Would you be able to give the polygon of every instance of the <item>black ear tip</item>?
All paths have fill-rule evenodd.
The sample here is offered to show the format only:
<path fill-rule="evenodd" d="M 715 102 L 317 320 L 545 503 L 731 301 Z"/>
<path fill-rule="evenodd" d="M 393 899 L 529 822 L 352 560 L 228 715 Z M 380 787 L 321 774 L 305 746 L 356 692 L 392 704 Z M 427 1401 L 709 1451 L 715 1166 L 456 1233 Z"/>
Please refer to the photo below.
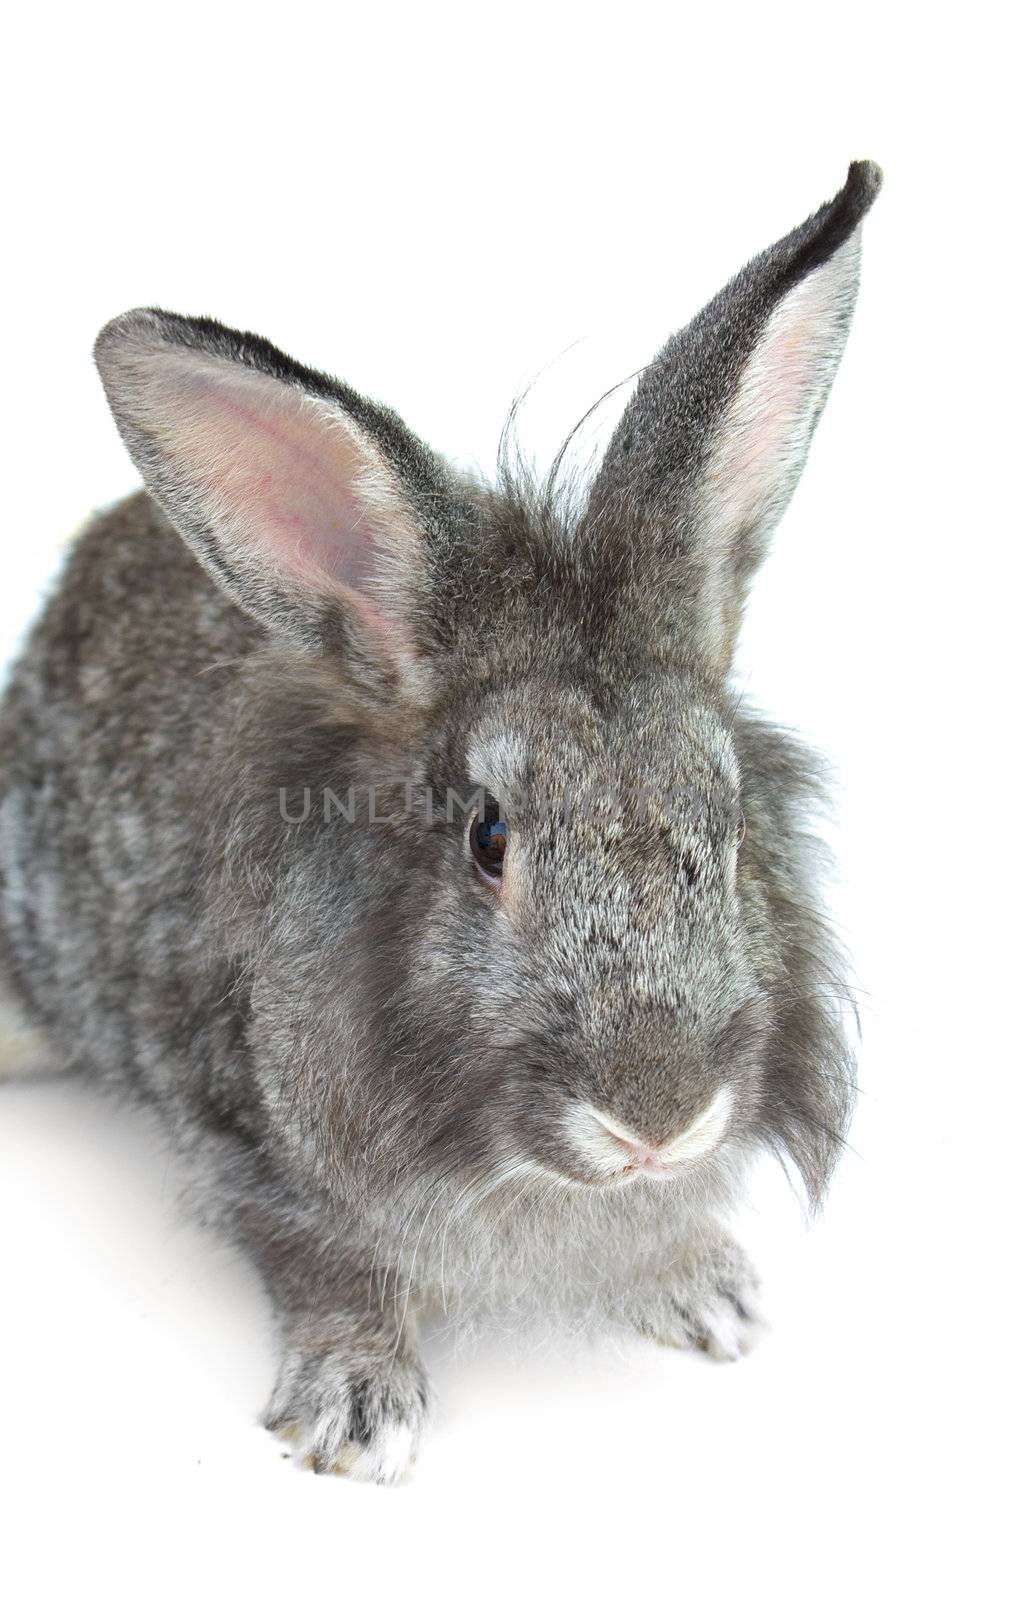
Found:
<path fill-rule="evenodd" d="M 843 194 L 859 217 L 867 211 L 877 196 L 883 181 L 882 169 L 870 159 L 851 162 Z"/>
<path fill-rule="evenodd" d="M 851 162 L 844 186 L 791 237 L 802 246 L 793 259 L 791 276 L 797 277 L 824 263 L 853 235 L 876 197 L 882 182 L 882 171 L 875 162 L 864 160 Z"/>

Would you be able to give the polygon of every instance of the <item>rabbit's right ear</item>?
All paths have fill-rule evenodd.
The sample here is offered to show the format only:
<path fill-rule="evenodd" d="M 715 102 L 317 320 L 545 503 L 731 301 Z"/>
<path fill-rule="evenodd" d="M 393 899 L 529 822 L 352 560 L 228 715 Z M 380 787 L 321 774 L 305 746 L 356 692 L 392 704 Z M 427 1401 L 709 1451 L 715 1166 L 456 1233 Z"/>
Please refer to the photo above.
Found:
<path fill-rule="evenodd" d="M 397 418 L 344 386 L 292 361 L 263 340 L 202 319 L 187 319 L 156 310 L 136 310 L 118 318 L 105 327 L 96 344 L 96 361 L 120 432 L 148 487 L 214 580 L 244 609 L 306 651 L 350 644 L 357 658 L 416 691 L 422 678 L 415 597 L 422 582 L 425 507 L 439 499 L 446 486 L 437 462 Z"/>
<path fill-rule="evenodd" d="M 847 335 L 858 285 L 860 223 L 879 190 L 882 175 L 872 162 L 855 162 L 841 191 L 788 235 L 750 262 L 681 333 L 674 336 L 645 370 L 608 449 L 589 499 L 585 528 L 594 540 L 614 539 L 633 552 L 649 603 L 660 608 L 661 623 L 699 665 L 722 676 L 730 664 L 746 591 L 801 474 L 812 435 L 828 395 Z"/>

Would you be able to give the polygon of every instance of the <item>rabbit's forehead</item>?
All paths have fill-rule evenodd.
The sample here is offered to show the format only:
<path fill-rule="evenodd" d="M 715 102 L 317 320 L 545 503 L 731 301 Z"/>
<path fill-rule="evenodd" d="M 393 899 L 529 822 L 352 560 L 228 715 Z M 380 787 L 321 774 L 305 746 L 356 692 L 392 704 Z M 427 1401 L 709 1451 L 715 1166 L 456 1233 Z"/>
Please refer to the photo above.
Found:
<path fill-rule="evenodd" d="M 493 712 L 481 715 L 470 728 L 466 746 L 470 780 L 488 786 L 504 803 L 512 796 L 558 802 L 599 789 L 627 797 L 633 791 L 668 799 L 677 810 L 680 801 L 731 804 L 737 796 L 741 782 L 733 739 L 725 719 L 713 705 L 661 687 L 633 692 L 603 709 L 593 695 L 573 690 L 546 691 L 530 687 L 502 695 Z"/>

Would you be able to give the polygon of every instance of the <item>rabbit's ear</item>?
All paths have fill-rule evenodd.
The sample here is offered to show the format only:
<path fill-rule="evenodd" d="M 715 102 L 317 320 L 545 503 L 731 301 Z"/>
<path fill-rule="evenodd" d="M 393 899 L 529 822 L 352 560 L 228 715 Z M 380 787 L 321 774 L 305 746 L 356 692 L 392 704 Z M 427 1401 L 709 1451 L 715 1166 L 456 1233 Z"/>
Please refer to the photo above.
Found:
<path fill-rule="evenodd" d="M 139 310 L 116 319 L 103 330 L 96 344 L 96 359 L 108 398 L 125 443 L 154 496 L 219 585 L 249 613 L 310 651 L 351 637 L 358 655 L 373 656 L 382 671 L 411 676 L 419 642 L 412 636 L 410 596 L 421 568 L 423 533 L 419 508 L 443 486 L 436 461 L 394 416 L 324 376 L 297 365 L 258 337 L 233 332 L 212 321 L 186 319 L 156 310 Z"/>
<path fill-rule="evenodd" d="M 853 163 L 843 190 L 799 227 L 748 264 L 685 330 L 673 337 L 643 374 L 607 451 L 588 502 L 587 527 L 592 537 L 608 535 L 641 542 L 648 569 L 661 576 L 675 624 L 709 668 L 724 672 L 730 663 L 747 587 L 797 483 L 846 340 L 858 284 L 860 222 L 878 192 L 882 174 L 872 162 Z"/>

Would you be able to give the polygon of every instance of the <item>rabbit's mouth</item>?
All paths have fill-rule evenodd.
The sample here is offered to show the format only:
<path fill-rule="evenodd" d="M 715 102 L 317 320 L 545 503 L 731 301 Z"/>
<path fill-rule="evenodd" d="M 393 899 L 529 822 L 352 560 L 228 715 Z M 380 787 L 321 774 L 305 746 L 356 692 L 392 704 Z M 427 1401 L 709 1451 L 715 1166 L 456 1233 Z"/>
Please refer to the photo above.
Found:
<path fill-rule="evenodd" d="M 642 1179 L 663 1182 L 675 1177 L 686 1164 L 707 1156 L 718 1146 L 729 1123 L 734 1098 L 729 1088 L 720 1087 L 706 1106 L 689 1123 L 660 1139 L 647 1138 L 601 1109 L 581 1102 L 568 1109 L 565 1126 L 565 1144 L 579 1160 L 578 1181 L 612 1188 Z"/>

